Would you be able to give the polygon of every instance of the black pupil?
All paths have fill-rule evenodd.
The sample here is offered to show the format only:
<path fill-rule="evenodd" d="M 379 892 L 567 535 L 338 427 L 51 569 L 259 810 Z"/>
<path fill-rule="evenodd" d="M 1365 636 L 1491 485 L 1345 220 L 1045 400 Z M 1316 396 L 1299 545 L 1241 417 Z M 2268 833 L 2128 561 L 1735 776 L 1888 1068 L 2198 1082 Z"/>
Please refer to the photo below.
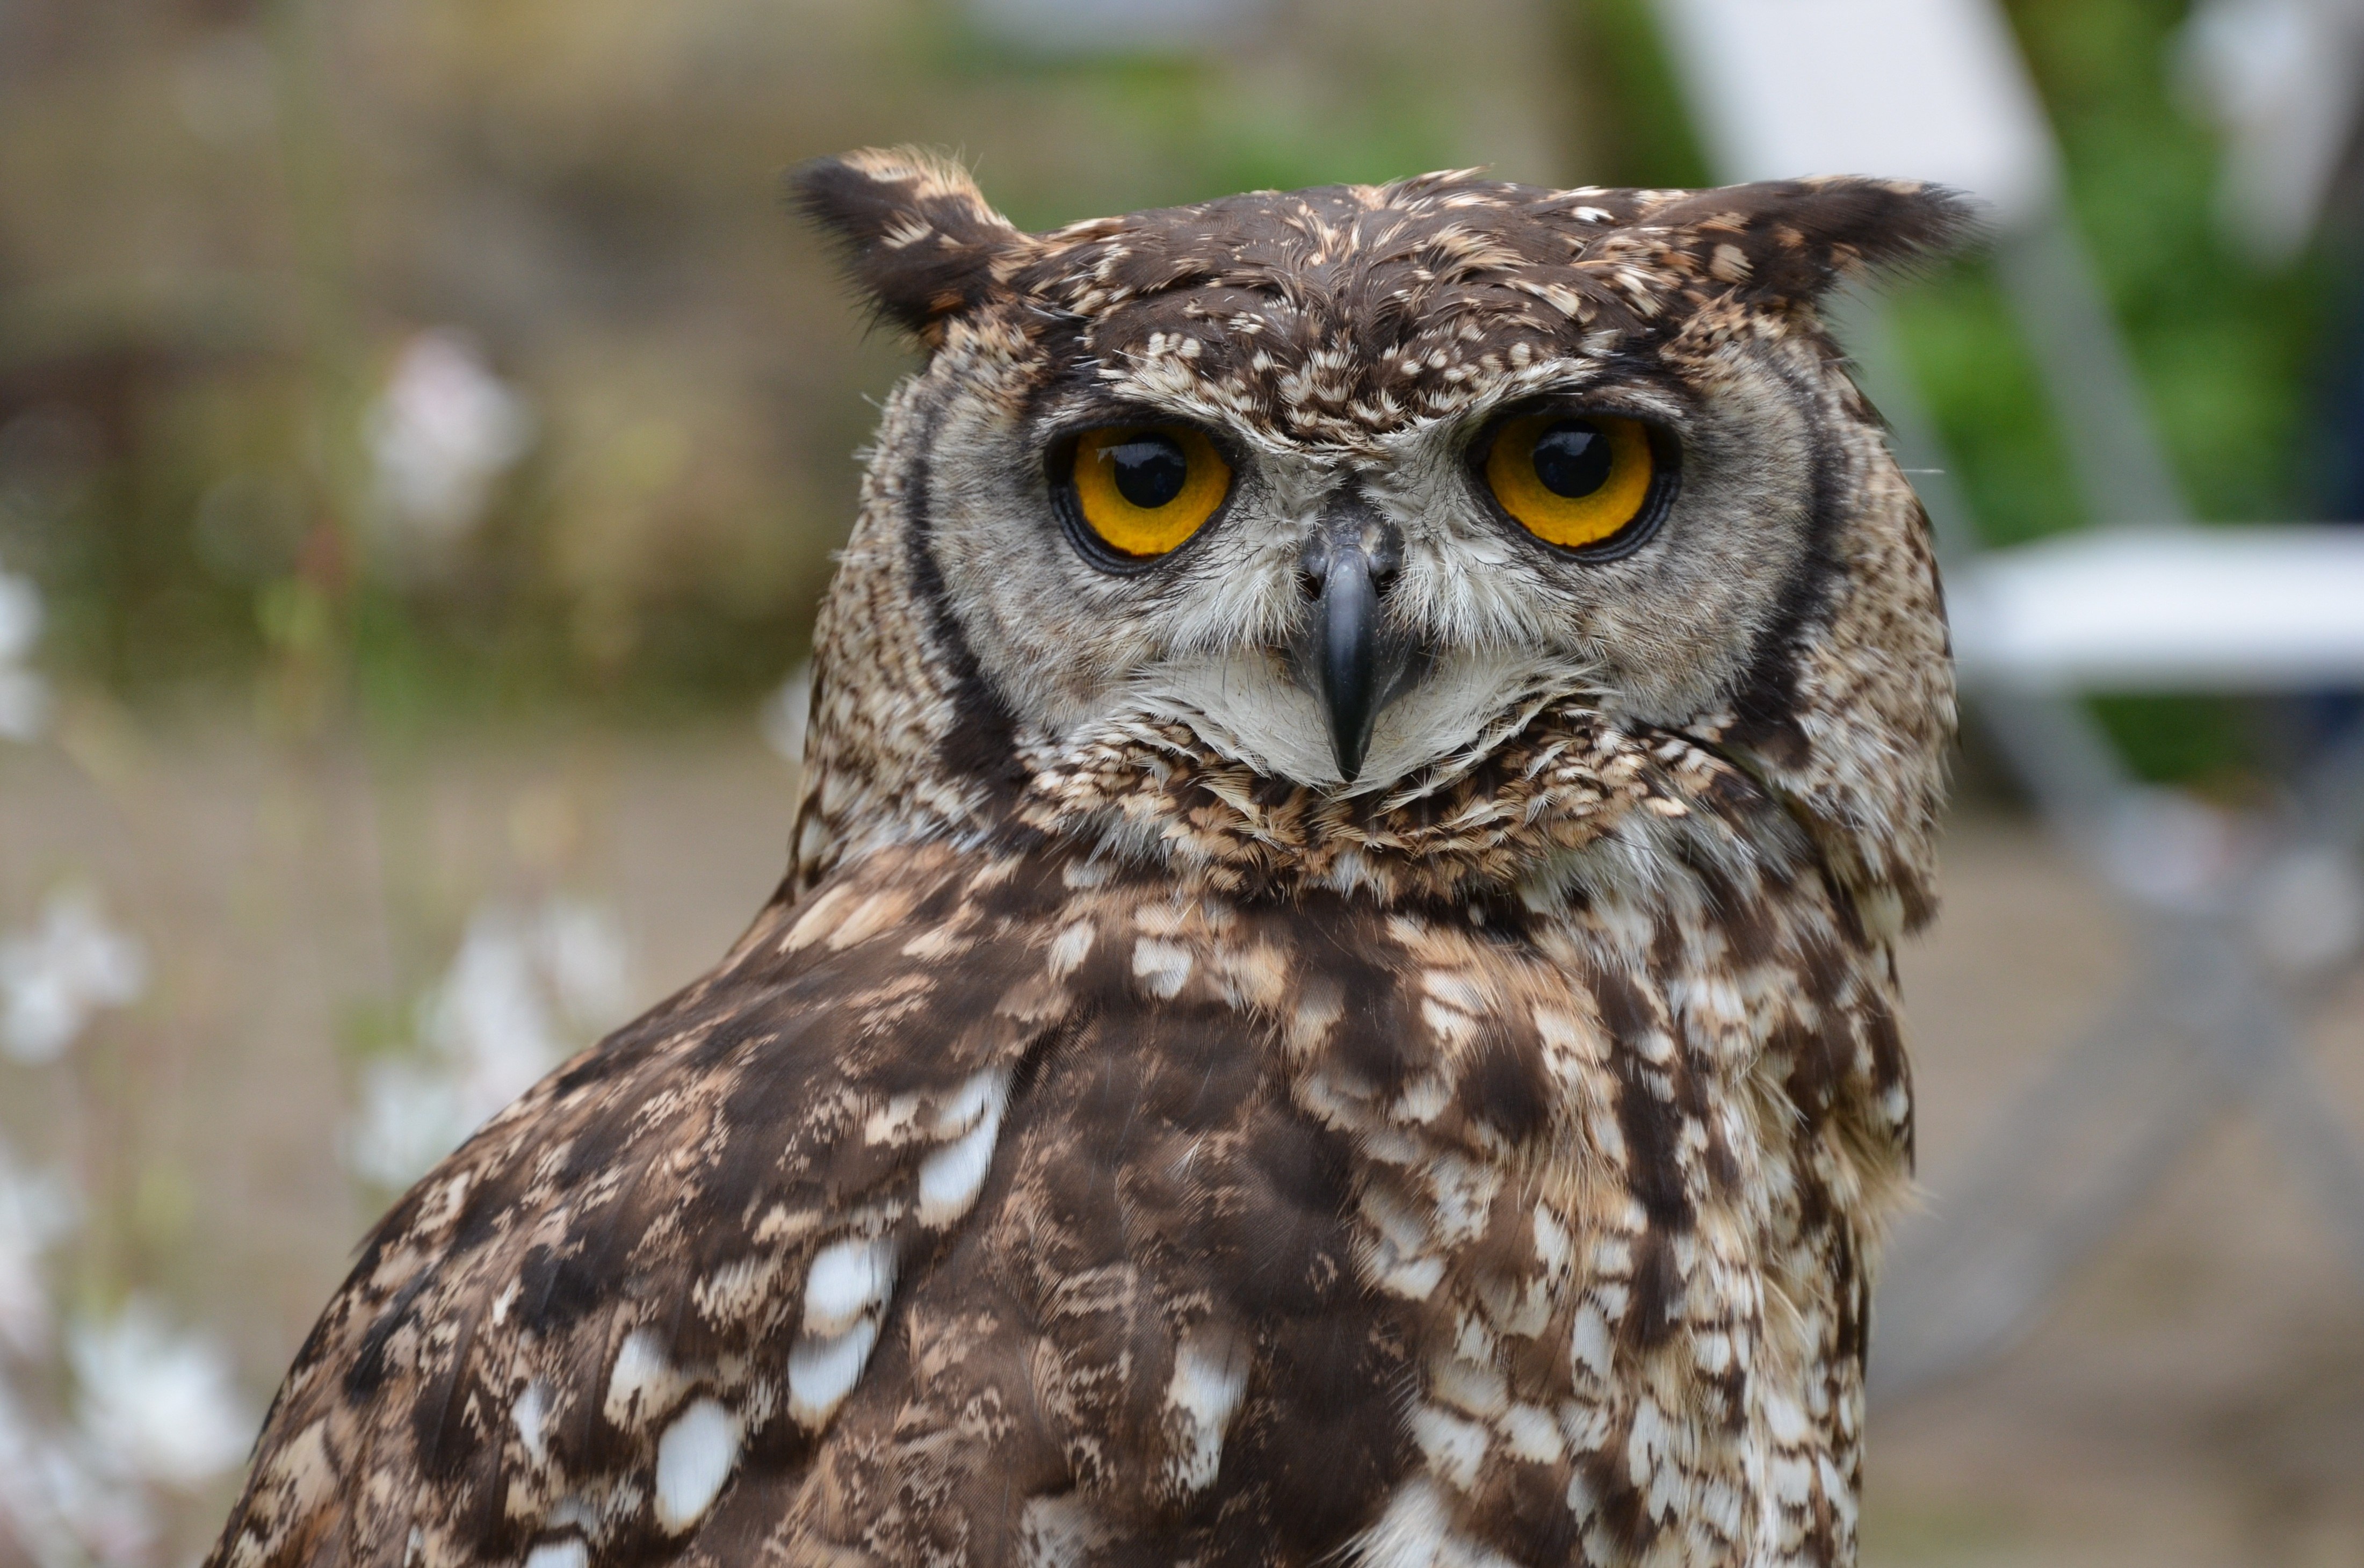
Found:
<path fill-rule="evenodd" d="M 1608 481 L 1612 464 L 1611 444 L 1605 433 L 1589 420 L 1563 420 L 1547 428 L 1534 441 L 1533 459 L 1537 478 L 1547 490 L 1563 497 L 1578 498 L 1597 493 Z"/>
<path fill-rule="evenodd" d="M 1188 478 L 1188 462 L 1178 443 L 1167 436 L 1144 432 L 1107 449 L 1107 459 L 1112 464 L 1114 486 L 1129 504 L 1147 511 L 1166 506 L 1181 494 Z"/>

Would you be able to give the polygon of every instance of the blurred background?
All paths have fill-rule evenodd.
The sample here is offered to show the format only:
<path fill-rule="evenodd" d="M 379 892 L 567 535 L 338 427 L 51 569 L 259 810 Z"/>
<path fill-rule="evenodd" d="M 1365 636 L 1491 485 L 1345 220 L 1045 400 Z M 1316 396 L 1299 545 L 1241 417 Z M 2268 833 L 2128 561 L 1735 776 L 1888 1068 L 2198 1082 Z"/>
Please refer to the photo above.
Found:
<path fill-rule="evenodd" d="M 1713 176 L 1661 15 L 1635 0 L 0 0 L 0 1568 L 192 1562 L 219 1522 L 262 1405 L 370 1218 L 467 1129 L 558 1060 L 703 970 L 782 872 L 801 725 L 800 666 L 877 400 L 911 361 L 861 316 L 776 194 L 791 161 L 864 144 L 919 141 L 955 150 L 1024 227 L 1224 194 L 1481 164 L 1538 184 L 1705 184 Z M 1868 1563 L 2364 1563 L 2364 1287 L 2248 1122 L 2226 1117 L 2002 1358 L 1876 1414 L 1863 1540 Z M 2014 0 L 2006 19 L 2064 156 L 2067 196 L 2176 475 L 2201 517 L 2225 523 L 2364 517 L 2364 182 L 2354 157 L 2364 5 L 2330 0 Z M 1974 737 L 1947 852 L 1948 914 L 1907 963 L 1923 1088 L 1923 1170 L 1934 1179 L 2131 972 L 2125 917 L 2041 831 Z M 2088 521 L 2057 420 L 1990 261 L 1967 258 L 1892 294 L 1897 342 L 1980 535 L 2010 545 Z M 2232 807 L 2270 803 L 2314 738 L 2353 720 L 2347 701 L 2102 700 L 2099 717 L 2141 774 Z M 2347 1123 L 2364 1128 L 2364 981 L 2338 971 L 2314 981 L 2306 1042 Z"/>

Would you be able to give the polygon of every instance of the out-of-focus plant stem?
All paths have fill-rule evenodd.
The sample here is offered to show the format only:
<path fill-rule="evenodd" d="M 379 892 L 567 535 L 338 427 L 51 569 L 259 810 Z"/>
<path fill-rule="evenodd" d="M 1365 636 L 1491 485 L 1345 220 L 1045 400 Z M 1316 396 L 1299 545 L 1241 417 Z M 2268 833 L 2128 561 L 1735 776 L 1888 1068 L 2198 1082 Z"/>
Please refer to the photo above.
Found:
<path fill-rule="evenodd" d="M 269 0 L 267 15 L 286 198 L 296 243 L 307 379 L 314 515 L 293 573 L 263 588 L 257 609 L 274 651 L 274 665 L 259 690 L 264 726 L 299 742 L 318 740 L 340 717 L 360 721 L 352 683 L 365 583 L 362 570 L 365 524 L 374 498 L 362 430 L 369 386 L 348 195 L 347 156 L 333 107 L 327 0 Z M 363 734 L 357 736 L 368 777 L 390 972 L 385 977 L 389 995 L 407 995 L 427 973 L 428 894 L 413 873 L 423 827 L 416 795 L 421 781 L 404 757 Z M 399 615 L 399 600 L 387 595 L 370 606 L 372 614 Z M 324 830 L 320 814 L 307 811 L 306 831 Z"/>
<path fill-rule="evenodd" d="M 295 243 L 308 395 L 312 517 L 293 573 L 262 589 L 256 610 L 277 659 L 263 689 L 265 723 L 295 737 L 313 738 L 344 705 L 352 649 L 361 527 L 370 491 L 361 441 L 364 384 L 342 145 L 326 88 L 327 69 L 317 0 L 270 0 L 266 12 L 285 194 Z"/>

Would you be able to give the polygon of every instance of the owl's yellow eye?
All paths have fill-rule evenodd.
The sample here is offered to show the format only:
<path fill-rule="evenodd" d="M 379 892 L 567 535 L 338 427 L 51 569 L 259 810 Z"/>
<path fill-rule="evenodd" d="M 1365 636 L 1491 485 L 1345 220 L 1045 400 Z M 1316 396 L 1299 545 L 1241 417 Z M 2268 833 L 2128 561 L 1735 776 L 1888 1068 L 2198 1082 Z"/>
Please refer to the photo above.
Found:
<path fill-rule="evenodd" d="M 1549 544 L 1579 549 L 1612 539 L 1636 522 L 1651 506 L 1657 462 L 1648 429 L 1638 420 L 1602 415 L 1574 416 L 1544 412 L 1511 417 L 1498 426 L 1483 463 L 1484 475 L 1496 501 L 1511 518 Z"/>
<path fill-rule="evenodd" d="M 1071 483 L 1078 519 L 1098 541 L 1121 557 L 1145 561 L 1168 553 L 1190 539 L 1220 507 L 1231 489 L 1232 470 L 1205 434 L 1186 425 L 1107 427 L 1084 432 L 1075 442 Z"/>

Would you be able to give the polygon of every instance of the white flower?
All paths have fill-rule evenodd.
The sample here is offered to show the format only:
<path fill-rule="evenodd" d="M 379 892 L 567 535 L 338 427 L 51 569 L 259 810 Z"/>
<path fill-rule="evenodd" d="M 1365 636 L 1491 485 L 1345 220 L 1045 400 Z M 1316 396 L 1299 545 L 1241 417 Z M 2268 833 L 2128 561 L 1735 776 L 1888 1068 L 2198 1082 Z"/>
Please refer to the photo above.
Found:
<path fill-rule="evenodd" d="M 0 663 L 12 663 L 22 660 L 31 650 L 39 638 L 44 617 L 42 604 L 37 586 L 24 576 L 0 572 Z"/>
<path fill-rule="evenodd" d="M 462 1141 L 474 1126 L 462 1109 L 459 1091 L 446 1064 L 401 1059 L 372 1061 L 364 1068 L 360 1087 L 360 1110 L 345 1129 L 343 1151 L 348 1167 L 365 1180 L 392 1189 L 406 1186 Z"/>
<path fill-rule="evenodd" d="M 461 948 L 444 982 L 428 999 L 422 1010 L 422 1036 L 453 1069 L 467 1125 L 473 1127 L 530 1086 L 563 1052 L 527 926 L 508 909 L 496 906 L 479 910 L 471 921 Z"/>
<path fill-rule="evenodd" d="M 77 1385 L 77 1419 L 96 1452 L 126 1476 L 180 1487 L 199 1484 L 239 1462 L 253 1437 L 258 1418 L 235 1386 L 227 1358 L 219 1347 L 200 1334 L 174 1332 L 156 1307 L 136 1296 L 110 1322 L 76 1325 L 69 1333 L 69 1357 Z"/>
<path fill-rule="evenodd" d="M 611 913 L 595 905 L 562 896 L 550 899 L 539 913 L 533 934 L 539 961 L 561 1011 L 575 1030 L 594 1036 L 620 1022 L 630 1002 L 630 968 L 627 944 Z"/>
<path fill-rule="evenodd" d="M 43 606 L 37 587 L 28 578 L 0 572 L 0 737 L 23 742 L 36 740 L 46 727 L 50 706 L 49 685 L 39 674 L 21 666 L 38 639 L 43 619 Z"/>
<path fill-rule="evenodd" d="M 385 387 L 367 415 L 365 433 L 375 462 L 379 493 L 390 519 L 424 542 L 441 545 L 464 535 L 480 519 L 494 482 L 523 455 L 532 442 L 535 422 L 529 404 L 489 370 L 476 346 L 461 332 L 440 328 L 419 332 L 401 350 Z"/>
<path fill-rule="evenodd" d="M 16 1166 L 6 1145 L 0 1143 L 0 1357 L 11 1351 L 29 1359 L 47 1349 L 50 1326 L 50 1298 L 39 1266 L 46 1251 L 72 1229 L 76 1209 L 70 1189 L 55 1175 L 27 1171 Z"/>
<path fill-rule="evenodd" d="M 148 976 L 145 951 L 137 940 L 108 926 L 94 895 L 86 889 L 66 888 L 50 895 L 35 929 L 0 940 L 0 1052 L 26 1063 L 46 1062 L 60 1057 L 100 1007 L 128 1006 L 144 992 Z"/>
<path fill-rule="evenodd" d="M 359 1114 L 347 1129 L 345 1151 L 349 1165 L 363 1178 L 389 1187 L 408 1184 L 591 1037 L 619 1020 L 630 997 L 627 946 L 610 914 L 594 906 L 556 896 L 527 917 L 496 903 L 478 909 L 443 980 L 422 999 L 418 1011 L 420 1054 L 369 1063 L 362 1079 Z"/>
<path fill-rule="evenodd" d="M 91 1568 L 91 1564 L 144 1565 L 150 1556 L 157 1530 L 141 1490 L 102 1475 L 81 1433 L 49 1431 L 19 1401 L 4 1375 L 0 1375 L 0 1526 L 38 1568 Z"/>

